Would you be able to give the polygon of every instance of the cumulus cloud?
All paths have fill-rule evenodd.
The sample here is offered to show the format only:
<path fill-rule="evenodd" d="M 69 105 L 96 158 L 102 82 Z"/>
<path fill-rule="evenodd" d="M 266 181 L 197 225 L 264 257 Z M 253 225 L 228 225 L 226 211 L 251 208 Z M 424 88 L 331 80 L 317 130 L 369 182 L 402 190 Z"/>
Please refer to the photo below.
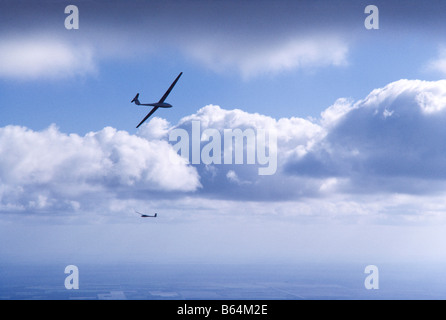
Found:
<path fill-rule="evenodd" d="M 0 129 L 0 180 L 1 184 L 0 195 L 0 205 L 2 211 L 15 210 L 52 210 L 59 208 L 79 209 L 94 198 L 97 203 L 111 195 L 119 198 L 121 193 L 126 193 L 128 197 L 138 198 L 141 193 L 148 199 L 152 192 L 168 192 L 172 191 L 183 192 L 193 191 L 201 186 L 195 169 L 189 166 L 186 161 L 178 156 L 167 142 L 158 140 L 151 141 L 108 127 L 100 131 L 89 133 L 83 137 L 75 134 L 63 134 L 54 126 L 39 132 L 16 126 L 8 126 Z M 167 161 L 178 157 L 175 162 Z"/>
<path fill-rule="evenodd" d="M 93 51 L 90 47 L 83 45 L 78 45 L 53 38 L 35 36 L 27 38 L 7 38 L 0 42 L 0 77 L 6 78 L 25 79 L 50 78 L 64 78 L 78 75 L 93 74 L 97 71 L 93 55 Z"/>
<path fill-rule="evenodd" d="M 312 147 L 302 156 L 296 156 L 288 161 L 288 173 L 313 177 L 340 177 L 348 179 L 350 191 L 379 192 L 388 191 L 408 193 L 416 193 L 431 192 L 438 189 L 446 177 L 446 150 L 444 142 L 446 138 L 446 130 L 444 124 L 446 120 L 446 81 L 400 80 L 379 89 L 373 90 L 365 99 L 355 102 L 339 101 L 322 114 L 321 122 L 326 132 L 325 137 Z"/>
<path fill-rule="evenodd" d="M 276 119 L 256 113 L 252 114 L 238 109 L 227 110 L 215 105 L 209 105 L 202 108 L 192 115 L 182 118 L 177 124 L 170 127 L 165 135 L 166 139 L 173 133 L 170 143 L 175 145 L 181 142 L 176 130 L 182 130 L 189 139 L 187 143 L 188 152 L 187 158 L 198 171 L 203 188 L 198 191 L 200 195 L 217 198 L 236 199 L 276 200 L 296 197 L 305 190 L 315 190 L 320 187 L 312 181 L 307 181 L 295 176 L 284 176 L 283 171 L 285 160 L 289 154 L 303 152 L 323 135 L 323 131 L 319 125 L 305 119 L 297 118 L 288 118 Z M 151 135 L 145 128 L 160 122 L 155 118 L 141 128 L 139 135 Z M 218 156 L 213 155 L 210 162 L 206 162 L 204 158 L 217 150 Z M 239 146 L 242 151 L 241 157 L 237 158 L 237 150 Z M 244 140 L 236 140 L 237 133 L 242 136 Z M 227 147 L 230 140 L 231 147 Z M 295 185 L 299 187 L 287 188 Z M 197 155 L 194 160 L 193 153 Z M 241 143 L 236 146 L 237 141 Z"/>
<path fill-rule="evenodd" d="M 440 200 L 446 191 L 446 129 L 444 125 L 446 121 L 446 81 L 400 80 L 374 90 L 363 100 L 339 99 L 322 113 L 319 119 L 286 118 L 278 119 L 237 109 L 227 110 L 215 105 L 209 105 L 173 124 L 155 116 L 134 135 L 108 127 L 82 136 L 63 134 L 54 126 L 39 132 L 16 126 L 8 126 L 0 129 L 0 207 L 3 212 L 26 210 L 36 211 L 69 209 L 73 211 L 96 207 L 115 212 L 130 209 L 134 204 L 156 203 L 173 212 L 221 212 L 215 205 L 229 211 L 239 209 L 239 200 L 256 208 L 264 208 L 260 212 L 303 218 L 340 219 L 354 216 L 359 220 L 372 217 L 379 221 L 396 221 L 402 217 L 408 221 L 417 221 L 421 218 L 440 219 L 445 206 Z M 247 134 L 242 138 L 242 161 L 236 162 L 235 144 L 225 148 L 225 133 L 237 131 Z M 250 138 L 251 133 L 255 136 L 262 132 L 276 136 L 274 148 L 266 143 L 262 152 L 258 153 L 258 140 Z M 180 137 L 188 137 L 187 143 L 183 145 L 189 151 L 186 159 L 177 154 Z M 277 171 L 269 175 L 260 175 L 258 169 L 272 164 L 274 158 Z M 258 161 L 262 157 L 269 156 L 270 163 Z M 204 161 L 203 156 L 209 156 L 212 161 Z"/>
<path fill-rule="evenodd" d="M 400 80 L 374 90 L 365 98 L 356 102 L 350 99 L 340 98 L 323 112 L 319 119 L 286 118 L 276 119 L 258 114 L 251 114 L 238 109 L 226 110 L 214 105 L 209 105 L 182 119 L 175 125 L 168 125 L 154 117 L 152 130 L 167 139 L 171 131 L 180 128 L 193 137 L 194 122 L 199 123 L 198 152 L 205 150 L 205 146 L 214 141 L 205 135 L 209 129 L 218 131 L 221 162 L 216 164 L 199 162 L 193 163 L 191 153 L 188 159 L 198 171 L 204 188 L 197 193 L 210 197 L 269 201 L 302 199 L 309 197 L 325 197 L 337 194 L 373 194 L 388 193 L 427 194 L 444 189 L 446 174 L 446 150 L 443 142 L 446 137 L 446 130 L 443 125 L 446 120 L 446 81 Z M 244 160 L 243 164 L 224 164 L 224 132 L 235 128 L 243 130 L 251 129 L 257 133 L 263 130 L 276 136 L 277 171 L 269 176 L 261 176 L 258 171 L 260 163 L 249 164 L 247 160 L 249 149 L 248 142 L 244 146 Z M 143 128 L 140 134 L 144 134 L 149 129 Z M 192 153 L 192 142 L 188 146 Z"/>
<path fill-rule="evenodd" d="M 282 119 L 278 120 L 255 114 L 249 114 L 239 110 L 223 110 L 215 106 L 208 106 L 179 122 L 183 126 L 194 119 L 199 119 L 203 126 L 220 128 L 245 127 L 265 128 L 277 134 L 278 169 L 276 175 L 260 177 L 247 166 L 234 166 L 227 168 L 215 168 L 209 176 L 203 168 L 198 167 L 206 191 L 212 195 L 226 194 L 226 198 L 271 202 L 276 206 L 283 201 L 298 201 L 292 205 L 284 205 L 284 210 L 299 215 L 306 211 L 311 217 L 339 218 L 372 219 L 386 223 L 403 220 L 407 222 L 443 221 L 444 203 L 441 199 L 446 191 L 446 102 L 446 80 L 434 81 L 410 80 L 403 79 L 374 90 L 363 99 L 357 101 L 341 98 L 323 112 L 320 118 L 312 121 L 298 118 Z"/>
<path fill-rule="evenodd" d="M 203 198 L 268 202 L 277 206 L 285 200 L 284 210 L 300 215 L 304 212 L 311 216 L 336 217 L 370 217 L 382 221 L 395 221 L 403 217 L 407 222 L 427 218 L 437 220 L 444 205 L 433 206 L 431 201 L 437 201 L 446 192 L 446 130 L 444 124 L 446 120 L 446 81 L 427 81 L 403 79 L 374 90 L 363 99 L 357 101 L 341 98 L 323 112 L 319 119 L 286 118 L 276 119 L 258 114 L 252 114 L 239 110 L 226 110 L 214 105 L 207 106 L 180 120 L 178 124 L 164 127 L 162 131 L 166 140 L 170 131 L 181 127 L 192 136 L 193 122 L 199 122 L 201 133 L 213 128 L 223 136 L 225 130 L 234 128 L 264 130 L 275 133 L 277 140 L 277 172 L 270 176 L 260 176 L 257 170 L 260 164 L 209 164 L 199 163 L 194 165 L 200 176 L 203 187 L 196 195 Z M 202 137 L 200 143 L 202 149 L 210 140 Z"/>

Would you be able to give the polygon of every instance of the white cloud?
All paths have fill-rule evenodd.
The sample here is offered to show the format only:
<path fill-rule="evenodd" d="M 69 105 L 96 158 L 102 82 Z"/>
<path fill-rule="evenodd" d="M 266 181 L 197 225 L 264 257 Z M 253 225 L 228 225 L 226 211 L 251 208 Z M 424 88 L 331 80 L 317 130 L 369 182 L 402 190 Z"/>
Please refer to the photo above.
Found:
<path fill-rule="evenodd" d="M 251 114 L 238 109 L 226 110 L 214 105 L 209 105 L 200 109 L 195 114 L 182 118 L 177 125 L 172 126 L 170 130 L 179 128 L 185 130 L 192 139 L 193 122 L 198 122 L 200 126 L 200 131 L 202 135 L 209 129 L 215 130 L 220 134 L 221 146 L 221 164 L 212 163 L 212 170 L 209 170 L 209 165 L 203 162 L 194 164 L 199 173 L 204 188 L 198 192 L 213 197 L 231 199 L 260 199 L 273 201 L 279 199 L 287 199 L 301 195 L 307 192 L 313 192 L 321 186 L 313 181 L 304 181 L 296 176 L 283 175 L 285 161 L 290 154 L 305 153 L 308 148 L 323 136 L 324 132 L 320 126 L 308 120 L 297 118 L 284 118 L 277 120 L 273 118 L 255 113 Z M 236 165 L 234 160 L 230 165 L 224 161 L 225 153 L 229 151 L 233 159 L 235 151 L 226 150 L 224 144 L 224 133 L 235 129 L 239 129 L 244 132 L 251 129 L 258 138 L 263 131 L 266 137 L 265 146 L 252 140 L 250 144 L 245 140 L 243 144 L 244 151 L 242 163 Z M 277 170 L 271 175 L 259 176 L 259 168 L 271 168 L 277 166 Z M 265 152 L 269 157 L 265 163 L 260 163 L 258 155 L 272 148 L 273 153 Z M 255 163 L 248 163 L 248 150 L 255 153 Z M 209 142 L 200 140 L 200 148 L 198 152 L 202 151 Z M 277 140 L 277 145 L 271 144 L 273 140 L 269 140 L 270 135 L 274 135 Z M 177 140 L 171 143 L 177 144 Z M 189 156 L 193 153 L 191 149 Z M 150 121 L 147 126 L 151 125 Z"/>
<path fill-rule="evenodd" d="M 98 132 L 92 132 L 82 137 L 75 134 L 68 135 L 60 132 L 54 125 L 39 133 L 22 127 L 8 126 L 0 129 L 0 180 L 1 184 L 0 195 L 0 206 L 2 210 L 15 209 L 29 210 L 38 209 L 54 210 L 62 207 L 74 209 L 84 208 L 96 201 L 97 207 L 111 195 L 138 198 L 141 191 L 146 198 L 151 198 L 151 192 L 182 192 L 194 191 L 201 186 L 195 169 L 189 166 L 185 160 L 180 158 L 166 141 L 155 140 L 151 141 L 108 127 Z M 169 162 L 169 159 L 176 159 L 174 163 Z"/>
<path fill-rule="evenodd" d="M 332 127 L 336 124 L 338 120 L 343 118 L 343 116 L 351 110 L 353 106 L 353 101 L 349 99 L 343 98 L 339 98 L 333 105 L 329 107 L 321 113 L 321 119 L 320 121 L 323 127 L 328 128 Z"/>
<path fill-rule="evenodd" d="M 142 2 L 127 4 L 114 3 L 106 7 L 94 2 L 83 4 L 83 12 L 88 12 L 95 19 L 81 18 L 80 29 L 73 32 L 64 29 L 63 24 L 58 28 L 56 22 L 65 16 L 58 17 L 56 8 L 50 3 L 25 8 L 14 4 L 3 7 L 5 16 L 18 9 L 22 13 L 12 24 L 5 22 L 1 30 L 0 59 L 0 76 L 30 79 L 45 77 L 56 78 L 94 73 L 99 64 L 98 60 L 155 56 L 161 52 L 163 56 L 178 53 L 201 66 L 217 72 L 236 72 L 246 78 L 295 70 L 346 65 L 352 37 L 341 26 L 348 20 L 346 16 L 341 19 L 326 19 L 337 14 L 330 10 L 316 11 L 322 17 L 317 25 L 308 23 L 308 13 L 316 9 L 307 3 L 279 5 L 269 2 L 253 5 L 248 5 L 234 1 L 225 1 L 209 4 L 165 1 L 164 6 L 155 6 Z M 16 25 L 22 34 L 30 35 L 17 37 Z M 28 16 L 42 17 L 30 22 Z M 40 19 L 49 23 L 39 23 Z M 339 8 L 342 13 L 348 12 Z"/>
<path fill-rule="evenodd" d="M 186 126 L 192 121 L 199 121 L 203 130 L 207 128 L 214 128 L 220 131 L 225 129 L 242 128 L 253 128 L 264 129 L 268 131 L 274 131 L 280 144 L 288 145 L 289 149 L 298 145 L 305 144 L 310 140 L 321 134 L 322 130 L 320 126 L 308 120 L 296 117 L 275 119 L 271 117 L 255 113 L 249 113 L 239 109 L 226 110 L 216 105 L 207 105 L 199 110 L 194 114 L 181 119 L 176 127 Z"/>
<path fill-rule="evenodd" d="M 347 64 L 348 45 L 343 41 L 332 35 L 326 35 L 322 37 L 315 36 L 307 38 L 297 37 L 290 39 L 283 39 L 279 41 L 240 41 L 240 39 L 223 40 L 219 39 L 219 41 L 211 40 L 208 41 L 200 39 L 196 42 L 191 43 L 189 47 L 186 46 L 186 51 L 193 57 L 211 69 L 218 72 L 223 72 L 229 70 L 237 70 L 245 78 L 249 78 L 266 73 L 275 73 L 305 68 L 314 68 L 332 66 L 341 66 Z"/>
<path fill-rule="evenodd" d="M 138 135 L 143 137 L 149 140 L 153 140 L 166 139 L 171 125 L 167 120 L 154 116 L 154 117 L 150 119 L 150 125 L 141 126 L 141 127 L 138 132 Z"/>
<path fill-rule="evenodd" d="M 53 38 L 34 36 L 27 38 L 5 39 L 0 42 L 0 77 L 7 78 L 27 79 L 48 78 L 63 78 L 78 75 L 92 74 L 96 72 L 96 68 L 93 56 L 93 50 L 87 46 L 81 45 L 77 45 Z"/>
<path fill-rule="evenodd" d="M 94 33 L 77 41 L 67 41 L 60 35 L 54 37 L 47 35 L 34 34 L 28 37 L 15 37 L 7 34 L 0 44 L 0 77 L 6 78 L 29 79 L 47 78 L 51 79 L 95 74 L 98 70 L 97 60 L 107 58 L 119 59 L 141 53 L 152 54 L 160 50 L 169 50 L 173 47 L 179 50 L 183 55 L 216 72 L 235 71 L 247 79 L 263 74 L 273 74 L 284 71 L 346 65 L 349 48 L 348 44 L 335 35 L 330 35 L 305 37 L 299 36 L 282 37 L 274 40 L 268 38 L 263 40 L 258 38 L 250 39 L 235 38 L 223 36 L 217 39 L 213 35 L 206 34 L 201 37 L 186 35 L 182 38 L 169 34 L 168 30 L 160 31 L 166 34 L 163 41 L 144 34 L 145 42 L 129 43 L 128 36 L 117 30 L 114 34 L 113 43 Z M 153 50 L 154 41 L 159 50 Z M 130 45 L 133 50 L 128 50 Z M 165 39 L 171 39 L 168 43 Z"/>
<path fill-rule="evenodd" d="M 304 175 L 314 177 L 342 177 L 348 179 L 349 192 L 372 192 L 429 193 L 443 188 L 446 177 L 446 149 L 444 145 L 446 134 L 444 125 L 446 118 L 446 80 L 432 82 L 416 80 L 399 80 L 379 89 L 373 90 L 366 98 L 355 103 L 337 103 L 322 114 L 322 124 L 326 133 L 325 137 L 312 146 L 303 157 L 290 159 L 287 165 L 290 171 L 297 175 Z"/>

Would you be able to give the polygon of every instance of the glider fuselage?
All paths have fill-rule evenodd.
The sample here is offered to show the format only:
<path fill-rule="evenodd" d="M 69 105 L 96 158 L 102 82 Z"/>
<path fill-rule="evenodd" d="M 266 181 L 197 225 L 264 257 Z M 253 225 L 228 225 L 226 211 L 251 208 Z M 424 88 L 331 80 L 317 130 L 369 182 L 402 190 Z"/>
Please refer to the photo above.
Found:
<path fill-rule="evenodd" d="M 173 105 L 163 102 L 157 102 L 159 103 L 155 103 L 147 104 L 150 106 L 162 108 L 171 108 L 172 106 Z"/>

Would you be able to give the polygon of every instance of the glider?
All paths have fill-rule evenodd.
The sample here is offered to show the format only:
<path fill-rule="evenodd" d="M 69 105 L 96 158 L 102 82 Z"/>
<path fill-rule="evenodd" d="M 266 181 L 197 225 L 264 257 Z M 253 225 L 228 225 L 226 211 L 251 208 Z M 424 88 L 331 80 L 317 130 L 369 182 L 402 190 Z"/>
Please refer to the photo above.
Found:
<path fill-rule="evenodd" d="M 153 215 L 149 215 L 141 213 L 137 211 L 134 211 L 139 214 L 141 214 L 139 215 L 143 218 L 152 217 L 150 218 L 155 218 L 157 217 L 157 213 L 156 213 Z"/>
<path fill-rule="evenodd" d="M 150 106 L 154 107 L 152 109 L 146 116 L 137 126 L 136 128 L 137 128 L 143 124 L 158 108 L 171 108 L 172 106 L 173 105 L 164 102 L 167 97 L 183 73 L 181 72 L 174 81 L 169 88 L 158 102 L 154 103 L 145 104 L 141 104 L 139 100 L 139 93 L 137 93 L 133 100 L 130 102 L 133 103 L 133 102 L 137 105 L 146 106 Z"/>

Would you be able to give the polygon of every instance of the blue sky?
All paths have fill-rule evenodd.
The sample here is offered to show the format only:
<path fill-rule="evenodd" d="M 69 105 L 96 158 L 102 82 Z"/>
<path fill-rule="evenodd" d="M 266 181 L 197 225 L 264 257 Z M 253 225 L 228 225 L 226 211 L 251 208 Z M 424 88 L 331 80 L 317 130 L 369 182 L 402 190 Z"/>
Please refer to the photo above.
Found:
<path fill-rule="evenodd" d="M 79 11 L 79 30 L 67 30 L 64 26 L 66 1 L 3 1 L 0 5 L 0 222 L 2 246 L 0 253 L 4 260 L 36 261 L 42 256 L 49 260 L 88 260 L 97 255 L 106 260 L 221 262 L 327 260 L 354 259 L 381 261 L 388 259 L 441 261 L 445 256 L 444 245 L 446 154 L 443 144 L 446 97 L 445 5 L 440 1 L 373 1 L 379 10 L 379 30 L 369 30 L 364 27 L 366 1 L 281 1 L 76 1 Z M 209 165 L 166 161 L 176 156 L 167 137 L 175 128 L 190 131 L 192 121 L 200 121 L 202 129 L 267 129 L 277 134 L 277 172 L 270 176 L 258 176 L 257 165 Z M 129 103 L 138 91 L 142 102 L 156 102 L 180 72 L 184 73 L 167 100 L 174 108 L 160 109 L 139 129 L 134 128 L 149 110 Z M 156 221 L 140 221 L 133 209 L 160 213 Z M 134 245 L 153 241 L 166 244 L 160 249 Z"/>
<path fill-rule="evenodd" d="M 63 26 L 65 1 L 46 3 L 39 7 L 20 5 L 1 11 L 18 11 L 17 22 L 6 24 L 2 31 L 6 39 L 25 41 L 46 39 L 50 48 L 58 43 L 73 54 L 74 63 L 38 73 L 38 79 L 29 72 L 19 69 L 2 77 L 2 104 L 15 103 L 2 120 L 2 125 L 15 124 L 41 130 L 54 122 L 65 132 L 85 133 L 108 125 L 128 131 L 144 112 L 128 104 L 136 91 L 141 91 L 142 99 L 157 99 L 180 71 L 184 71 L 184 79 L 170 98 L 172 102 L 181 101 L 181 105 L 165 117 L 172 123 L 208 104 L 216 104 L 228 109 L 237 108 L 274 117 L 316 117 L 339 97 L 362 98 L 375 88 L 403 78 L 440 79 L 442 74 L 424 71 L 426 62 L 436 58 L 441 44 L 441 28 L 434 28 L 439 35 L 427 33 L 422 17 L 436 11 L 424 9 L 417 20 L 412 18 L 421 6 L 415 2 L 396 4 L 380 3 L 380 30 L 366 30 L 363 21 L 368 16 L 362 12 L 366 5 L 342 1 L 331 4 L 320 2 L 319 6 L 304 2 L 266 2 L 262 5 L 249 1 L 239 4 L 229 1 L 211 5 L 205 2 L 187 2 L 162 6 L 149 2 L 134 1 L 129 7 L 118 3 L 85 2 L 79 7 L 81 27 L 77 30 L 66 30 Z M 300 41 L 315 47 L 320 57 L 312 61 L 305 54 L 289 45 Z M 401 12 L 401 7 L 409 7 L 406 20 Z M 289 67 L 280 65 L 285 59 L 290 59 Z M 288 58 L 271 61 L 281 54 Z M 342 51 L 339 58 L 334 57 L 336 50 Z M 273 15 L 264 16 L 268 10 L 273 10 Z M 207 13 L 213 20 L 203 18 Z M 315 94 L 321 89 L 325 94 Z"/>

